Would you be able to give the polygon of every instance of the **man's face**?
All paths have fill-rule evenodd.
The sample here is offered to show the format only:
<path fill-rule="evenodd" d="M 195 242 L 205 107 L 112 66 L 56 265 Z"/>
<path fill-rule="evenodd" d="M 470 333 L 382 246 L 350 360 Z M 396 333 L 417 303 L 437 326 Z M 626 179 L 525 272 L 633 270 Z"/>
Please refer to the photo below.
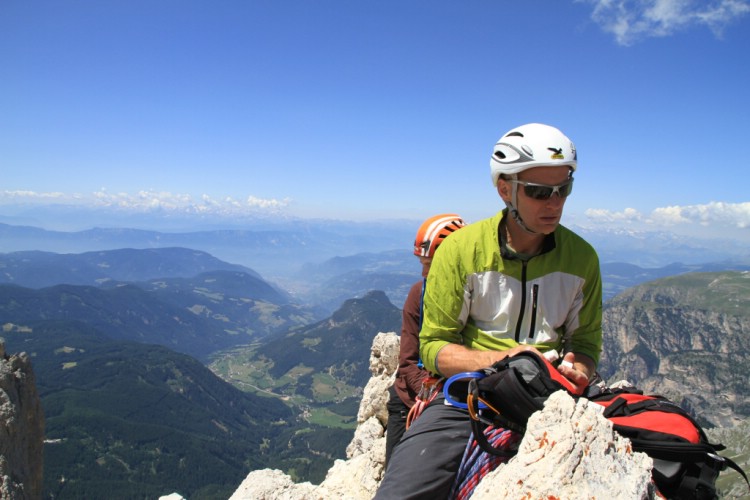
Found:
<path fill-rule="evenodd" d="M 544 234 L 551 234 L 560 223 L 566 198 L 562 197 L 556 192 L 549 198 L 544 201 L 527 196 L 525 186 L 521 183 L 516 183 L 517 193 L 516 208 L 527 227 L 533 231 Z M 537 167 L 526 170 L 518 174 L 518 181 L 549 186 L 558 186 L 564 184 L 570 180 L 570 168 L 566 166 L 555 166 L 553 167 Z M 505 202 L 512 202 L 511 197 L 513 185 L 513 181 L 500 179 L 498 183 L 498 192 Z"/>
<path fill-rule="evenodd" d="M 422 277 L 427 277 L 431 265 L 432 259 L 433 258 L 420 256 L 419 255 L 419 259 L 422 266 Z"/>

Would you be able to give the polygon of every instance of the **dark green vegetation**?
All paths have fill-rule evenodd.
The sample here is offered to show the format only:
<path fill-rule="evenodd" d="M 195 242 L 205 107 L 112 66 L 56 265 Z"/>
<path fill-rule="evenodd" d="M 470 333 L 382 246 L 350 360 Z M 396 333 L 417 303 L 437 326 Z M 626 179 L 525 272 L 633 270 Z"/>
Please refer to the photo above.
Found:
<path fill-rule="evenodd" d="M 335 459 L 342 458 L 353 433 L 362 387 L 369 377 L 369 349 L 377 331 L 395 331 L 400 326 L 400 312 L 380 291 L 348 302 L 330 319 L 288 333 L 262 343 L 231 352 L 250 351 L 254 359 L 228 362 L 240 373 L 233 380 L 244 392 L 225 382 L 193 358 L 155 344 L 171 345 L 207 358 L 221 345 L 218 323 L 235 325 L 274 322 L 274 313 L 288 306 L 235 297 L 273 298 L 273 289 L 256 284 L 256 278 L 236 271 L 214 271 L 191 278 L 167 278 L 105 288 L 63 285 L 36 290 L 10 285 L 0 285 L 0 319 L 9 352 L 27 351 L 32 358 L 46 419 L 45 495 L 57 498 L 150 498 L 176 491 L 190 498 L 228 498 L 250 470 L 270 467 L 284 470 L 297 480 L 321 481 Z M 240 383 L 244 372 L 255 373 L 261 391 Z"/>
<path fill-rule="evenodd" d="M 216 356 L 211 368 L 231 383 L 247 390 L 278 395 L 308 417 L 308 421 L 331 427 L 354 430 L 361 391 L 371 376 L 369 369 L 369 360 L 373 337 L 379 332 L 400 331 L 401 311 L 390 303 L 383 292 L 370 292 L 360 299 L 349 299 L 330 318 L 306 327 L 299 328 L 262 344 L 222 353 Z M 349 431 L 346 438 L 346 444 L 352 435 Z"/>
<path fill-rule="evenodd" d="M 62 321 L 31 324 L 22 329 L 5 328 L 6 348 L 31 354 L 46 420 L 45 473 L 45 494 L 59 498 L 155 498 L 175 490 L 192 498 L 227 498 L 249 470 L 279 463 L 275 446 L 284 447 L 292 431 L 293 414 L 287 406 L 277 401 L 242 392 L 221 380 L 195 359 L 159 346 L 111 340 L 95 330 L 80 323 Z"/>
<path fill-rule="evenodd" d="M 97 331 L 76 321 L 38 322 L 21 327 L 6 324 L 3 334 L 7 349 L 31 354 L 46 420 L 45 472 L 45 496 L 59 498 L 153 498 L 175 491 L 189 498 L 228 498 L 251 469 L 279 468 L 298 480 L 321 481 L 336 458 L 344 458 L 344 451 L 352 436 L 359 400 L 353 396 L 336 404 L 318 403 L 295 393 L 294 386 L 280 390 L 291 396 L 282 398 L 242 391 L 223 381 L 194 358 L 153 345 L 111 340 Z M 327 390 L 361 392 L 361 388 L 353 388 L 329 378 L 320 387 L 330 384 Z"/>
<path fill-rule="evenodd" d="M 153 497 L 176 491 L 191 498 L 227 498 L 251 469 L 271 467 L 282 469 L 298 480 L 321 481 L 335 458 L 342 458 L 352 434 L 363 382 L 368 376 L 369 345 L 380 327 L 395 331 L 400 323 L 400 312 L 381 294 L 351 307 L 352 321 L 340 312 L 332 338 L 341 337 L 335 347 L 328 338 L 319 344 L 328 351 L 319 359 L 312 357 L 276 380 L 263 370 L 276 364 L 270 357 L 233 364 L 241 370 L 260 372 L 269 389 L 254 394 L 237 390 L 190 357 L 172 351 L 181 351 L 204 361 L 221 349 L 247 350 L 239 345 L 268 340 L 291 329 L 306 337 L 301 325 L 312 323 L 315 315 L 251 272 L 221 263 L 203 253 L 180 249 L 150 251 L 129 250 L 65 256 L 35 252 L 2 255 L 0 262 L 5 280 L 46 284 L 49 280 L 66 279 L 78 283 L 36 289 L 0 284 L 0 322 L 9 352 L 27 351 L 31 354 L 47 422 L 45 494 L 59 498 L 128 498 Z M 326 336 L 323 322 L 314 335 Z M 310 339 L 303 342 L 316 353 Z M 191 268 L 202 273 L 191 277 Z M 118 280 L 139 279 L 130 284 Z M 353 326 L 348 337 L 345 325 Z"/>
<path fill-rule="evenodd" d="M 332 260 L 325 265 L 309 268 L 308 278 L 327 293 L 318 298 L 328 306 L 348 294 L 363 298 L 347 300 L 328 318 L 261 279 L 256 273 L 222 263 L 215 269 L 209 255 L 178 248 L 150 251 L 98 252 L 64 260 L 71 270 L 57 270 L 56 257 L 37 252 L 0 255 L 3 279 L 29 287 L 22 281 L 69 280 L 76 283 L 35 289 L 0 284 L 0 323 L 8 352 L 27 351 L 32 357 L 47 419 L 45 493 L 60 498 L 152 498 L 175 491 L 190 498 L 228 498 L 252 468 L 279 468 L 299 480 L 320 481 L 351 440 L 362 388 L 370 376 L 368 366 L 372 338 L 380 331 L 399 331 L 401 311 L 382 293 L 354 293 L 376 283 L 394 292 L 414 281 L 397 262 L 378 265 L 379 254 Z M 729 426 L 748 416 L 748 296 L 748 273 L 689 274 L 648 283 L 623 293 L 605 305 L 605 350 L 602 370 L 608 378 L 628 378 L 652 392 L 663 392 L 694 411 L 709 425 Z M 650 273 L 622 267 L 618 286 L 643 281 Z M 210 364 L 211 372 L 193 358 Z"/>
<path fill-rule="evenodd" d="M 80 320 L 116 339 L 158 344 L 203 360 L 212 352 L 243 344 L 312 321 L 313 315 L 308 309 L 290 303 L 259 278 L 235 271 L 210 271 L 191 278 L 161 278 L 142 283 L 109 285 L 105 288 L 89 286 L 58 285 L 37 290 L 10 285 L 0 285 L 0 317 L 5 322 L 20 324 L 41 319 L 61 320 L 70 319 Z"/>

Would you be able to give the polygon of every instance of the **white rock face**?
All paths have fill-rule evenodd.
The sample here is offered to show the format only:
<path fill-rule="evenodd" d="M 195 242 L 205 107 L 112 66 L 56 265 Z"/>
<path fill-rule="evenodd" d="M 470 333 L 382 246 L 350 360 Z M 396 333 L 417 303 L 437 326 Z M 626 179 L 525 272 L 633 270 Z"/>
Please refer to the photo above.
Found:
<path fill-rule="evenodd" d="M 178 493 L 175 492 L 170 494 L 159 497 L 159 500 L 186 500 L 183 496 Z"/>
<path fill-rule="evenodd" d="M 294 483 L 290 477 L 281 471 L 274 469 L 264 469 L 260 470 L 251 471 L 240 486 L 230 498 L 230 500 L 266 500 L 313 499 L 317 498 L 314 494 L 316 487 L 310 483 Z"/>
<path fill-rule="evenodd" d="M 521 443 L 518 455 L 483 478 L 472 496 L 472 500 L 535 498 L 612 498 L 645 499 L 655 498 L 651 480 L 652 461 L 647 455 L 633 452 L 628 440 L 614 433 L 610 422 L 602 416 L 595 405 L 583 400 L 577 402 L 563 392 L 558 392 L 548 399 L 544 409 L 531 417 L 527 431 Z M 398 362 L 399 337 L 394 333 L 378 333 L 373 342 L 370 360 L 371 379 L 365 388 L 358 414 L 358 426 L 347 450 L 347 459 L 336 461 L 321 484 L 295 483 L 284 472 L 269 469 L 252 471 L 229 500 L 327 500 L 333 498 L 345 500 L 369 500 L 374 496 L 384 471 L 387 391 L 393 381 Z"/>
<path fill-rule="evenodd" d="M 611 423 L 602 416 L 594 404 L 584 400 L 575 401 L 563 391 L 558 391 L 548 399 L 543 410 L 531 416 L 517 455 L 487 475 L 472 494 L 472 500 L 535 498 L 619 498 L 636 499 L 653 498 L 654 493 L 651 486 L 651 469 L 653 465 L 651 458 L 644 454 L 633 452 L 629 441 L 613 432 Z"/>

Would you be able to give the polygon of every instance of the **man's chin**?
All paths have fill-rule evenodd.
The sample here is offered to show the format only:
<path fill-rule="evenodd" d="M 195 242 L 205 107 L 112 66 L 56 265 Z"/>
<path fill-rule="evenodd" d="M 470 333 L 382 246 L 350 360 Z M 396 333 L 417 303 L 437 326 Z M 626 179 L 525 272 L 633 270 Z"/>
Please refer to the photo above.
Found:
<path fill-rule="evenodd" d="M 559 220 L 554 222 L 544 223 L 539 223 L 537 229 L 538 232 L 547 235 L 553 233 L 559 225 Z"/>

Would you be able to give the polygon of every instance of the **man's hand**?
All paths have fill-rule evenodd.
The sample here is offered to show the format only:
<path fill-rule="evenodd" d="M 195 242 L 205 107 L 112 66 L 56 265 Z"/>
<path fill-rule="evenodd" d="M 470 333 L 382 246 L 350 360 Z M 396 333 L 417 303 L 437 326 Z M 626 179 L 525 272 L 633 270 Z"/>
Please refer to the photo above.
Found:
<path fill-rule="evenodd" d="M 477 371 L 491 366 L 502 359 L 513 356 L 522 351 L 532 351 L 542 355 L 537 349 L 529 345 L 519 345 L 510 349 L 499 351 L 485 351 L 470 349 L 462 345 L 456 344 L 448 344 L 439 351 L 437 361 L 437 365 L 441 375 L 445 377 L 449 377 L 458 373 L 468 371 Z"/>
<path fill-rule="evenodd" d="M 578 393 L 582 393 L 588 385 L 590 378 L 593 374 L 595 369 L 595 365 L 592 359 L 585 355 L 568 352 L 564 356 L 562 361 L 558 367 L 558 371 L 574 385 L 575 385 Z"/>

